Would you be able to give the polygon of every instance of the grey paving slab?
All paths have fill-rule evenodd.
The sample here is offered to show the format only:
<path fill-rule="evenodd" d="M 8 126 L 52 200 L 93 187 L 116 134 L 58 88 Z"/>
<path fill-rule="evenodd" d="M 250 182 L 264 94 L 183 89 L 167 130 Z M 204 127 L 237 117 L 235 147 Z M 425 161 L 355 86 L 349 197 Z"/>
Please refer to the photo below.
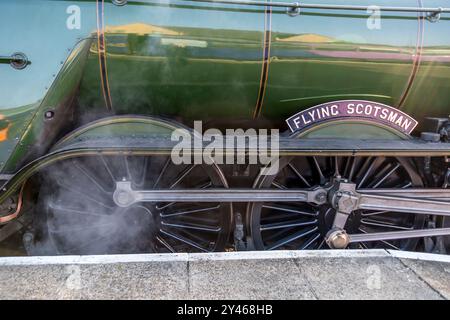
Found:
<path fill-rule="evenodd" d="M 51 265 L 29 266 L 21 265 L 23 266 L 2 266 L 0 269 L 0 299 L 11 299 L 15 300 L 28 299 L 81 299 L 81 291 L 71 288 L 70 277 L 71 271 L 70 266 L 58 265 Z"/>
<path fill-rule="evenodd" d="M 438 294 L 410 270 L 404 267 L 402 263 L 396 259 L 391 257 L 376 257 L 346 258 L 342 257 L 322 259 L 322 258 L 311 258 L 297 259 L 299 267 L 308 280 L 311 286 L 319 299 L 431 299 L 441 299 L 441 296 Z"/>
<path fill-rule="evenodd" d="M 118 264 L 81 266 L 81 295 L 83 299 L 147 299 L 151 300 L 162 299 L 188 299 L 188 285 L 187 262 L 150 262 L 146 263 L 126 263 Z"/>
<path fill-rule="evenodd" d="M 450 299 L 450 255 L 441 255 L 422 253 L 391 251 L 390 254 L 398 259 L 409 269 L 432 288 L 445 299 Z"/>
<path fill-rule="evenodd" d="M 406 265 L 424 281 L 445 299 L 450 299 L 450 263 L 415 260 L 406 259 L 402 259 L 402 262 Z"/>
<path fill-rule="evenodd" d="M 25 258 L 16 258 L 0 259 L 0 299 L 188 299 L 188 291 L 187 256 L 163 257 L 153 257 L 148 255 L 144 256 L 77 257 Z"/>
<path fill-rule="evenodd" d="M 195 299 L 306 299 L 316 299 L 304 276 L 299 270 L 294 262 L 291 258 L 276 259 L 228 260 L 216 261 L 212 264 L 210 260 L 195 260 L 190 262 L 190 289 L 191 297 Z"/>

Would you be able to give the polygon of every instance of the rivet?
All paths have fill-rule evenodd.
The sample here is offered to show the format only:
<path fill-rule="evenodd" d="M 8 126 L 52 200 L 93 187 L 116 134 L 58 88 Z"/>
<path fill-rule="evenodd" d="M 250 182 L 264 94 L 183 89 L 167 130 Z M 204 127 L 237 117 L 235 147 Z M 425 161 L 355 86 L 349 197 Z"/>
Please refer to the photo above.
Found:
<path fill-rule="evenodd" d="M 49 120 L 53 118 L 55 113 L 53 112 L 55 111 L 49 110 L 47 111 L 46 111 L 44 115 L 45 119 Z"/>
<path fill-rule="evenodd" d="M 121 6 L 125 6 L 123 5 L 127 4 L 127 0 L 112 0 L 112 2 L 114 5 Z"/>
<path fill-rule="evenodd" d="M 294 17 L 300 15 L 301 11 L 300 7 L 298 2 L 294 2 L 292 7 L 288 7 L 286 10 L 286 12 L 289 16 Z"/>

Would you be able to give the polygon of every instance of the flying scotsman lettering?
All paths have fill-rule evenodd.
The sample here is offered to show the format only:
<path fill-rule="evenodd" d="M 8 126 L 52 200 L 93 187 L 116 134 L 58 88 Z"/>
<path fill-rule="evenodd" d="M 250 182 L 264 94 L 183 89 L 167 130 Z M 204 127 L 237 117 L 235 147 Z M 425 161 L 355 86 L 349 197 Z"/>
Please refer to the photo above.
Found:
<path fill-rule="evenodd" d="M 416 120 L 396 108 L 386 105 L 370 101 L 352 100 L 347 100 L 343 101 L 336 101 L 315 106 L 300 112 L 289 118 L 286 121 L 292 132 L 298 132 L 324 122 L 341 119 L 363 119 L 386 125 L 405 134 L 410 134 L 418 124 Z"/>

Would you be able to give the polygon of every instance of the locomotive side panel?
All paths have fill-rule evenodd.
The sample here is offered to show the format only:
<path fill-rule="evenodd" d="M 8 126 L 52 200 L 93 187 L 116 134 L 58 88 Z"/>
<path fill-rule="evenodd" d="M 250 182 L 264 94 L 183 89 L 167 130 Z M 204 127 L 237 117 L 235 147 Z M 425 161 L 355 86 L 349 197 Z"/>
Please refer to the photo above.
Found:
<path fill-rule="evenodd" d="M 176 118 L 180 120 L 225 118 L 230 119 L 249 118 L 254 107 L 260 81 L 264 12 L 261 8 L 249 6 L 220 5 L 187 1 L 139 1 L 125 6 L 116 6 L 105 3 L 104 22 L 105 46 L 107 65 L 107 79 L 109 87 L 105 90 L 114 113 L 161 115 Z"/>
<path fill-rule="evenodd" d="M 335 100 L 356 99 L 376 101 L 394 106 L 398 106 L 404 95 L 410 75 L 413 71 L 418 39 L 419 13 L 409 13 L 344 10 L 340 11 L 332 10 L 302 9 L 298 16 L 288 17 L 283 9 L 273 9 L 271 32 L 272 43 L 270 57 L 269 75 L 267 85 L 267 95 L 261 110 L 261 116 L 272 118 L 286 117 L 313 105 Z M 393 5 L 393 1 L 358 1 L 357 5 L 363 5 L 376 7 Z M 415 0 L 401 2 L 405 6 L 415 7 L 419 4 Z M 321 4 L 336 4 L 335 0 L 316 1 Z"/>

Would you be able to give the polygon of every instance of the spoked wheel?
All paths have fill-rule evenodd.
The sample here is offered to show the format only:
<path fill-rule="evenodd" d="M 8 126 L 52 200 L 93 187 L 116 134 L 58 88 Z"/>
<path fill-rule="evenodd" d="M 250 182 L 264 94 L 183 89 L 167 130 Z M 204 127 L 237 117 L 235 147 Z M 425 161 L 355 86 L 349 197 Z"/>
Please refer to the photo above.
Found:
<path fill-rule="evenodd" d="M 357 189 L 397 188 L 422 187 L 422 181 L 409 160 L 398 158 L 372 157 L 297 157 L 280 159 L 280 165 L 278 174 L 270 176 L 259 176 L 255 183 L 254 188 L 276 188 L 280 189 L 301 188 L 309 188 L 317 186 L 325 186 L 334 176 L 340 176 L 356 184 Z M 325 236 L 332 226 L 333 220 L 336 212 L 334 208 L 328 204 L 317 206 L 304 203 L 291 203 L 254 203 L 248 205 L 248 224 L 255 247 L 260 250 L 289 249 L 316 249 L 329 248 L 325 242 Z M 352 213 L 347 222 L 345 228 L 349 234 L 362 233 L 371 233 L 422 228 L 424 223 L 424 216 L 386 211 L 375 211 L 359 210 Z M 350 244 L 350 248 L 382 248 L 406 250 L 412 250 L 417 246 L 418 239 L 406 239 L 404 240 L 380 241 Z"/>
<path fill-rule="evenodd" d="M 36 249 L 40 245 L 46 247 L 41 250 L 51 254 L 98 254 L 164 252 L 206 252 L 223 250 L 228 238 L 232 216 L 231 203 L 141 203 L 125 208 L 117 207 L 112 199 L 117 181 L 131 181 L 134 189 L 183 188 L 226 188 L 227 184 L 220 170 L 216 166 L 188 165 L 174 165 L 169 157 L 120 156 L 112 157 L 100 156 L 66 160 L 53 166 L 42 174 L 42 187 L 39 198 L 37 227 L 38 231 Z"/>

